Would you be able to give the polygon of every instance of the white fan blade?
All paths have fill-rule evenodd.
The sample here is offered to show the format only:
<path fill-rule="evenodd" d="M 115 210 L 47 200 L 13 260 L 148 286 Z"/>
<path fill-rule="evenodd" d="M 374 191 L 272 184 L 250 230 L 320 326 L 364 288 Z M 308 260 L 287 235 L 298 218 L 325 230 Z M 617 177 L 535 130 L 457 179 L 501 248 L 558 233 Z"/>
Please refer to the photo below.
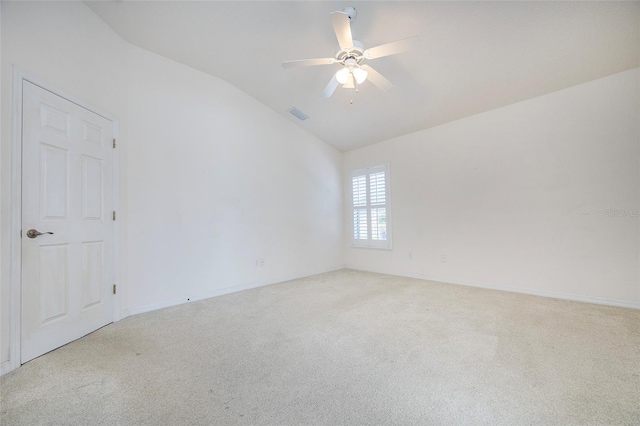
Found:
<path fill-rule="evenodd" d="M 288 68 L 301 67 L 323 65 L 330 65 L 336 62 L 335 58 L 318 58 L 314 59 L 308 59 L 285 61 L 281 64 L 283 68 Z"/>
<path fill-rule="evenodd" d="M 373 59 L 405 52 L 409 50 L 413 41 L 415 40 L 417 36 L 381 45 L 367 49 L 363 52 L 363 56 L 367 59 Z"/>
<path fill-rule="evenodd" d="M 323 94 L 325 98 L 329 98 L 340 84 L 336 78 L 334 73 L 334 75 L 324 90 Z"/>
<path fill-rule="evenodd" d="M 368 72 L 367 80 L 379 88 L 386 91 L 392 88 L 393 84 L 387 79 L 379 73 L 374 69 L 368 65 L 364 65 L 360 67 Z"/>
<path fill-rule="evenodd" d="M 330 13 L 331 19 L 336 36 L 341 49 L 349 49 L 353 47 L 353 42 L 349 18 L 347 14 L 343 12 L 338 11 Z"/>

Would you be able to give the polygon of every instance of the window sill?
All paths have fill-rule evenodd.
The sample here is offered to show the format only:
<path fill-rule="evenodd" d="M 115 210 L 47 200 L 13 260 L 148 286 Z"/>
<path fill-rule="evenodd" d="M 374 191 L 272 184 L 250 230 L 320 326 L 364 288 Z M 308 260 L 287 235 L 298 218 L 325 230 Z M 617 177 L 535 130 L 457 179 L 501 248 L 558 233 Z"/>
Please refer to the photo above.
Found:
<path fill-rule="evenodd" d="M 392 251 L 392 249 L 391 245 L 388 247 L 381 247 L 371 246 L 357 245 L 352 243 L 351 246 L 351 248 L 358 249 L 368 249 L 375 250 Z"/>

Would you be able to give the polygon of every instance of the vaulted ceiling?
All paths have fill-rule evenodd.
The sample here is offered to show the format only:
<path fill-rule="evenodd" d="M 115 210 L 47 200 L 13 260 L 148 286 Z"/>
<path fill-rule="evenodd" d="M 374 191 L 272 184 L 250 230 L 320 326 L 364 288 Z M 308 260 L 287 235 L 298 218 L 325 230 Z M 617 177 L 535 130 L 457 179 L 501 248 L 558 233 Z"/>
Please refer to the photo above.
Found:
<path fill-rule="evenodd" d="M 348 2 L 280 1 L 91 1 L 86 4 L 128 42 L 228 81 L 339 150 L 345 151 L 448 122 L 640 66 L 640 2 L 454 2 L 354 1 Z M 328 13 L 353 5 L 357 10 L 357 19 L 351 24 L 353 37 L 369 47 L 417 35 L 411 52 L 377 59 L 368 62 L 395 85 L 385 93 L 366 81 L 357 94 L 339 87 L 330 99 L 323 98 L 322 91 L 339 65 L 283 69 L 281 63 L 285 60 L 334 56 L 339 48 Z M 294 106 L 311 117 L 301 122 L 286 112 Z"/>

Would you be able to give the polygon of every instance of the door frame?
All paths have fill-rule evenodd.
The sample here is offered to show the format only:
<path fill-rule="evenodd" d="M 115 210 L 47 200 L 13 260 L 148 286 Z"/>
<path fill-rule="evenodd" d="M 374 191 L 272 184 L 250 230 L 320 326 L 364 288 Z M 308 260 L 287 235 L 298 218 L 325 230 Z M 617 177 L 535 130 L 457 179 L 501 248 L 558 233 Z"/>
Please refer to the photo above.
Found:
<path fill-rule="evenodd" d="M 22 240 L 20 235 L 22 228 L 22 115 L 23 81 L 27 81 L 66 100 L 105 118 L 113 123 L 113 136 L 119 143 L 119 121 L 117 117 L 64 92 L 20 68 L 13 65 L 12 92 L 11 165 L 10 216 L 9 242 L 10 246 L 9 254 L 10 258 L 9 323 L 9 366 L 4 365 L 0 373 L 4 374 L 21 366 L 22 275 Z M 113 230 L 114 234 L 114 280 L 118 285 L 118 290 L 122 289 L 120 277 L 120 221 L 116 219 Z M 113 161 L 113 201 L 115 210 L 119 212 L 119 146 L 115 149 Z M 113 316 L 114 322 L 121 319 L 120 299 L 121 291 L 114 295 Z"/>

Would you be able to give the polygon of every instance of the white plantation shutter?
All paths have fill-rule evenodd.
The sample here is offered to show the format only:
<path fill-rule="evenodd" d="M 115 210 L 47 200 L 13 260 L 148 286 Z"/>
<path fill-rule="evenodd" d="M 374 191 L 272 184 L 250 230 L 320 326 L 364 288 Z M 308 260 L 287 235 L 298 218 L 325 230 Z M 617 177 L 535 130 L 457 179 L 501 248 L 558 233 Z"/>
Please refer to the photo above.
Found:
<path fill-rule="evenodd" d="M 389 212 L 389 165 L 383 165 L 363 169 L 355 170 L 350 173 L 352 185 L 353 231 L 352 245 L 358 247 L 383 248 L 389 249 L 391 246 Z"/>
<path fill-rule="evenodd" d="M 386 208 L 371 208 L 371 240 L 387 240 L 386 225 Z"/>
<path fill-rule="evenodd" d="M 366 206 L 367 202 L 366 189 L 366 176 L 362 175 L 360 176 L 353 177 L 353 203 L 354 207 L 359 206 Z"/>
<path fill-rule="evenodd" d="M 353 220 L 354 228 L 354 239 L 361 240 L 366 240 L 368 237 L 367 202 L 366 176 L 363 175 L 352 177 L 352 187 L 354 214 Z"/>
<path fill-rule="evenodd" d="M 354 239 L 359 240 L 366 240 L 368 237 L 367 216 L 367 212 L 366 208 L 362 209 L 354 209 Z"/>
<path fill-rule="evenodd" d="M 378 172 L 370 175 L 370 196 L 371 204 L 385 204 L 386 196 L 386 187 L 385 172 Z"/>

